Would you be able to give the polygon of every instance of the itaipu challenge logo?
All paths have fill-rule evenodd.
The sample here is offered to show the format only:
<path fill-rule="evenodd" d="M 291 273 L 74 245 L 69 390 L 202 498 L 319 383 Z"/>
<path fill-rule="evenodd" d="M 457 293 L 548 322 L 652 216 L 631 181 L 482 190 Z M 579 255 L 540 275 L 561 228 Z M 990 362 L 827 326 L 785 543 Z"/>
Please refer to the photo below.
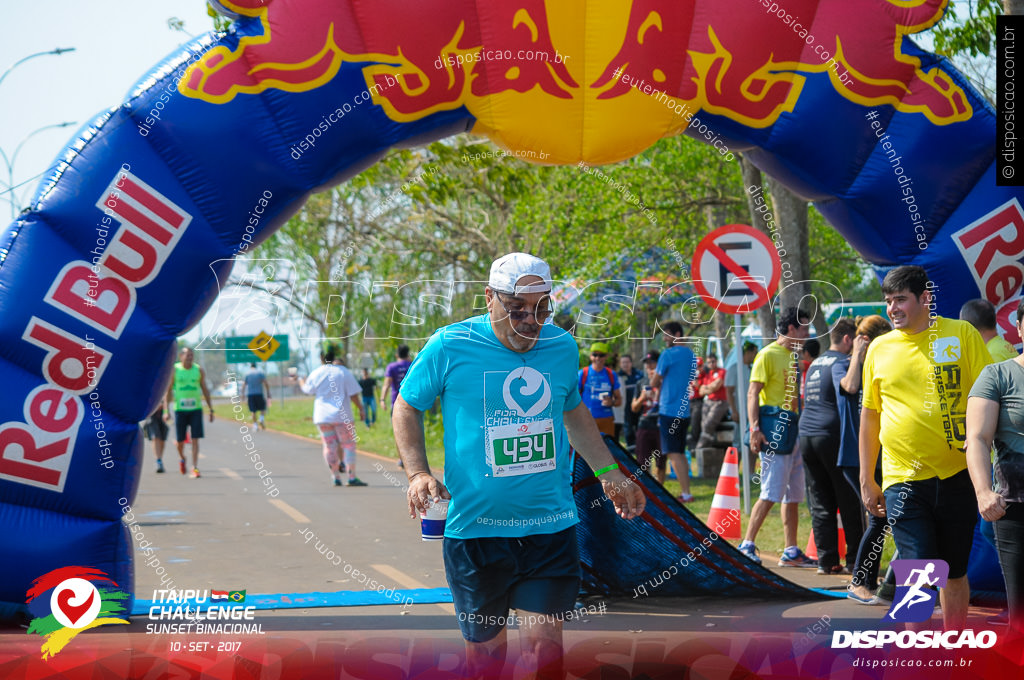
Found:
<path fill-rule="evenodd" d="M 124 602 L 129 598 L 129 594 L 119 590 L 119 586 L 102 571 L 91 567 L 71 566 L 57 569 L 37 578 L 26 594 L 26 602 L 30 613 L 33 617 L 27 632 L 44 636 L 44 641 L 41 648 L 43 659 L 56 655 L 76 636 L 81 632 L 104 625 L 130 623 L 124 618 L 118 618 L 127 614 Z"/>

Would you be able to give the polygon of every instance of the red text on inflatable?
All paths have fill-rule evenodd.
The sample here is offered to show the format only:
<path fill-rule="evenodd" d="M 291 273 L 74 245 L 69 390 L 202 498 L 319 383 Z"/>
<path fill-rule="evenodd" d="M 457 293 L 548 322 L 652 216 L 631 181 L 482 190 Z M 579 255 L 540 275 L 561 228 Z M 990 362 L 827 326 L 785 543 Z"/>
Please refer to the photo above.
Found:
<path fill-rule="evenodd" d="M 78 260 L 65 265 L 45 296 L 45 301 L 95 329 L 115 339 L 119 338 L 135 307 L 136 289 L 147 284 L 157 276 L 191 220 L 191 216 L 131 173 L 121 170 L 95 205 L 105 213 L 98 228 L 116 221 L 122 223 L 104 251 L 94 250 L 95 256 L 92 261 Z"/>
<path fill-rule="evenodd" d="M 32 390 L 24 400 L 24 423 L 6 423 L 0 426 L 0 478 L 62 493 L 70 464 L 73 447 L 79 425 L 83 417 L 84 409 L 79 398 L 47 384 L 43 384 Z"/>
<path fill-rule="evenodd" d="M 65 264 L 44 297 L 47 303 L 113 339 L 119 338 L 136 306 L 136 289 L 155 279 L 191 220 L 191 216 L 122 166 L 96 204 L 105 213 L 96 229 L 98 236 L 92 261 L 78 260 Z M 84 410 L 80 396 L 95 389 L 113 355 L 95 344 L 88 335 L 83 339 L 46 320 L 32 316 L 21 338 L 45 351 L 41 371 L 47 382 L 35 388 L 24 400 L 24 422 L 11 422 L 0 425 L 0 478 L 62 493 Z M 108 228 L 120 222 L 120 226 L 107 244 Z"/>
<path fill-rule="evenodd" d="M 1024 265 L 1020 262 L 1024 254 L 1024 214 L 1018 201 L 1015 197 L 952 235 L 953 239 L 961 253 L 982 295 L 996 306 L 999 331 L 1012 345 L 1022 342 L 1009 316 L 1017 304 L 1018 293 L 1024 280 Z"/>

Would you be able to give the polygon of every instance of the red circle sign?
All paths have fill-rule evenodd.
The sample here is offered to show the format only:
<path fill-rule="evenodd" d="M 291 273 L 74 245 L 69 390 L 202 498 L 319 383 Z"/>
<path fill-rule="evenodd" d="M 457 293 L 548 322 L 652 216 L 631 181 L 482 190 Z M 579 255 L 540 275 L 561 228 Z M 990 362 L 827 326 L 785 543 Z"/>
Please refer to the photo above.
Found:
<path fill-rule="evenodd" d="M 720 311 L 734 314 L 752 311 L 768 303 L 777 289 L 781 273 L 781 262 L 775 246 L 767 235 L 748 225 L 730 224 L 716 229 L 705 236 L 695 250 L 691 271 L 694 285 L 698 294 L 707 304 Z"/>

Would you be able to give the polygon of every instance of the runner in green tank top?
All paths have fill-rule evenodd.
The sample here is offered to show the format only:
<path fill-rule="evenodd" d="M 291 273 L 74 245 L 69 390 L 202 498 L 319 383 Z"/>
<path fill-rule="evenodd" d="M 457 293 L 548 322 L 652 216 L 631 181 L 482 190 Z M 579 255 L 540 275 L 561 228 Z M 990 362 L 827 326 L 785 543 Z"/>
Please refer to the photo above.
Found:
<path fill-rule="evenodd" d="M 215 419 L 211 398 L 207 388 L 203 369 L 194 362 L 194 354 L 191 348 L 186 347 L 181 350 L 179 362 L 174 365 L 174 376 L 167 393 L 166 404 L 174 404 L 176 439 L 181 474 L 185 474 L 187 469 L 184 447 L 187 432 L 191 430 L 192 446 L 192 478 L 199 478 L 200 474 L 198 469 L 199 441 L 204 435 L 203 427 L 201 398 L 204 398 L 210 410 L 209 415 L 210 423 Z"/>

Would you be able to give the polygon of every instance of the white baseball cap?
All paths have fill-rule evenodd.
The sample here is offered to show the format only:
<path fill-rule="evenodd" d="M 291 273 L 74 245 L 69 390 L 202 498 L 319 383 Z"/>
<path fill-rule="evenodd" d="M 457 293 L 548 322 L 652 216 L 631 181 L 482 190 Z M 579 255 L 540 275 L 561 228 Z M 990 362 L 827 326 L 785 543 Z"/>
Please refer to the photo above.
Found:
<path fill-rule="evenodd" d="M 547 263 L 532 255 L 520 252 L 515 252 L 502 256 L 493 262 L 490 269 L 488 286 L 493 290 L 504 293 L 516 295 L 523 293 L 538 293 L 551 291 L 552 286 L 550 269 Z M 541 278 L 541 282 L 521 286 L 517 285 L 518 281 L 527 276 L 535 276 Z"/>

